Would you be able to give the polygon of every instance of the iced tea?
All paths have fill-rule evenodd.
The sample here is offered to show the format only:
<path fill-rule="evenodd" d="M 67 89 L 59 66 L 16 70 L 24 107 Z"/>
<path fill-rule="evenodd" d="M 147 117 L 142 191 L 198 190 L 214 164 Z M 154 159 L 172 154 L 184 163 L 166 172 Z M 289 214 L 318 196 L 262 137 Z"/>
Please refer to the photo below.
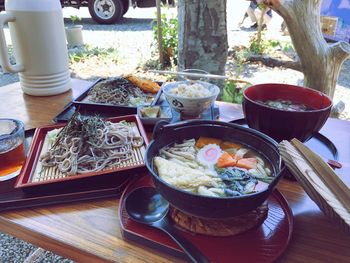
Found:
<path fill-rule="evenodd" d="M 24 127 L 23 123 L 17 120 L 7 119 L 0 119 L 0 181 L 6 180 L 18 175 L 23 164 L 25 158 L 24 141 Z"/>

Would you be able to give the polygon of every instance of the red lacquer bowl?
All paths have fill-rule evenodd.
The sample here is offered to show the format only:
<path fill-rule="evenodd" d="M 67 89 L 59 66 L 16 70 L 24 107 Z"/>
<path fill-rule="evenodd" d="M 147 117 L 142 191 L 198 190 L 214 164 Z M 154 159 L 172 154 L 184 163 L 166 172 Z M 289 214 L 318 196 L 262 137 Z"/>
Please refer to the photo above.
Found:
<path fill-rule="evenodd" d="M 309 139 L 313 133 L 318 132 L 322 127 L 329 116 L 332 105 L 332 100 L 326 95 L 318 91 L 308 88 L 293 85 L 283 84 L 275 84 L 270 83 L 251 86 L 244 90 L 243 109 L 246 120 L 249 127 L 260 131 L 268 135 L 279 142 L 283 140 L 289 140 L 296 138 L 303 142 Z M 296 103 L 305 105 L 313 110 L 301 111 L 290 111 L 272 108 L 257 101 L 275 100 L 279 99 L 284 100 L 289 100 Z"/>

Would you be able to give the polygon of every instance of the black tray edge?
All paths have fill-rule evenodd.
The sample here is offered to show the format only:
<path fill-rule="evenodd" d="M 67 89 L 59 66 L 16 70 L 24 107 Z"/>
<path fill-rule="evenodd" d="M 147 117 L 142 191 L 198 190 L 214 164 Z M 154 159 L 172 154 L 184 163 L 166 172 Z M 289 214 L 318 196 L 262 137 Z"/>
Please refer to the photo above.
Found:
<path fill-rule="evenodd" d="M 312 139 L 312 138 L 316 139 L 325 145 L 331 152 L 335 161 L 338 161 L 339 159 L 339 154 L 336 146 L 334 145 L 332 141 L 322 134 L 318 132 L 315 132 L 310 139 L 309 138 L 306 142 Z M 229 122 L 232 123 L 233 123 L 241 125 L 247 125 L 245 118 L 234 120 Z"/>

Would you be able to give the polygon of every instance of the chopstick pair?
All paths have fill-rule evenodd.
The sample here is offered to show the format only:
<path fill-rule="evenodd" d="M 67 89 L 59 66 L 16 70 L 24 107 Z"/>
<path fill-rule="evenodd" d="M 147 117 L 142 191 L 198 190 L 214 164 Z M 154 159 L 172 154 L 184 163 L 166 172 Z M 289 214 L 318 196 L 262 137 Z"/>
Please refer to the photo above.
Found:
<path fill-rule="evenodd" d="M 167 74 L 183 76 L 192 77 L 204 78 L 219 79 L 225 79 L 229 78 L 227 76 L 211 74 L 192 73 L 188 72 L 177 72 L 161 70 L 149 70 L 149 72 L 161 74 Z"/>

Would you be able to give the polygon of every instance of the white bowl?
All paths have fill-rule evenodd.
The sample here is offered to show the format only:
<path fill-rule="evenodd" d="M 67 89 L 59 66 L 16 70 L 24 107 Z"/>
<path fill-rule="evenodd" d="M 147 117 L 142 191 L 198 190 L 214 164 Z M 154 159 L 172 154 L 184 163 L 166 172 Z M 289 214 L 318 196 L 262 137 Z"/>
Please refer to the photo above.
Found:
<path fill-rule="evenodd" d="M 198 116 L 213 105 L 220 91 L 220 89 L 215 85 L 207 82 L 199 81 L 179 81 L 177 82 L 167 83 L 162 86 L 162 90 L 164 94 L 166 99 L 171 107 L 182 115 L 191 116 L 195 117 Z M 172 89 L 177 87 L 181 84 L 189 85 L 194 83 L 198 83 L 209 90 L 211 95 L 209 96 L 197 98 L 187 97 L 176 95 L 171 93 Z"/>

